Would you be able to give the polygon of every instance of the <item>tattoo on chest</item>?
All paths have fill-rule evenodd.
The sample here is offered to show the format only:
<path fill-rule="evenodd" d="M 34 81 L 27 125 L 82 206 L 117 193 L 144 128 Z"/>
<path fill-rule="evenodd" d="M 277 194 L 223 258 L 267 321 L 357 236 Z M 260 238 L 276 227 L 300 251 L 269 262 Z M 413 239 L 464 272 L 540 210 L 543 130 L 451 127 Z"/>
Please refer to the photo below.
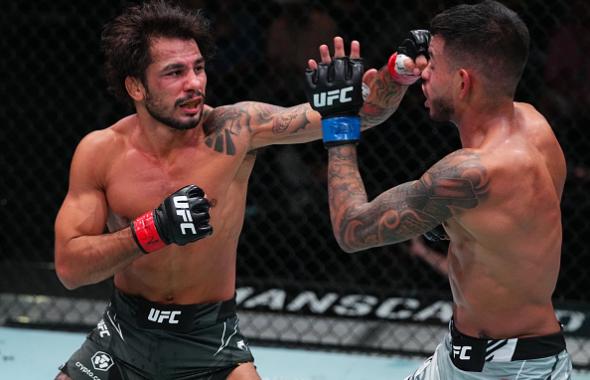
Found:
<path fill-rule="evenodd" d="M 250 132 L 250 117 L 248 113 L 241 109 L 233 107 L 229 108 L 220 108 L 214 111 L 209 120 L 205 128 L 208 135 L 205 140 L 205 144 L 217 152 L 232 156 L 236 154 L 236 148 L 235 141 L 244 129 Z"/>

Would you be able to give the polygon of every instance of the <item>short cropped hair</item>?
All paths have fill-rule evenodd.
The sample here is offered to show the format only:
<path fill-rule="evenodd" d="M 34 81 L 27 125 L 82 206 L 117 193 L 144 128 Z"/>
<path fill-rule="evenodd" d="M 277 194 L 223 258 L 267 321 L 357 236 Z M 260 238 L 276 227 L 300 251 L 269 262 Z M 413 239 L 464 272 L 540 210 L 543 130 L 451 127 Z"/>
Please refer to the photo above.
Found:
<path fill-rule="evenodd" d="M 474 5 L 461 4 L 448 9 L 438 14 L 432 19 L 430 29 L 433 36 L 439 35 L 445 42 L 445 55 L 452 64 L 459 66 L 470 65 L 476 68 L 487 78 L 489 83 L 505 94 L 513 96 L 527 61 L 529 52 L 530 37 L 528 29 L 524 22 L 516 13 L 500 3 L 492 0 L 486 0 Z"/>
<path fill-rule="evenodd" d="M 105 26 L 101 38 L 101 47 L 105 58 L 104 71 L 109 91 L 118 99 L 125 102 L 131 102 L 124 84 L 126 76 L 131 76 L 139 79 L 145 84 L 145 72 L 152 60 L 150 53 L 151 42 L 156 38 L 176 38 L 196 41 L 205 59 L 210 58 L 214 51 L 214 44 L 209 21 L 200 10 L 192 11 L 179 6 L 170 4 L 163 0 L 156 0 L 126 8 L 122 13 Z"/>

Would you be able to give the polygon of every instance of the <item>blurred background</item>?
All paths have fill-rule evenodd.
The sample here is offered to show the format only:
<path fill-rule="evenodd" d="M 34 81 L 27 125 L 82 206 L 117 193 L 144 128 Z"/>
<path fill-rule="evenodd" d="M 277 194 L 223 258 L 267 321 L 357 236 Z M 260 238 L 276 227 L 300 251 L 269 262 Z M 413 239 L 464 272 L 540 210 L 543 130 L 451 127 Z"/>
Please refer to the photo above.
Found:
<path fill-rule="evenodd" d="M 450 292 L 443 268 L 434 258 L 444 259 L 445 246 L 415 241 L 349 255 L 340 250 L 331 233 L 326 188 L 326 153 L 320 141 L 302 145 L 268 147 L 261 150 L 250 182 L 246 220 L 238 251 L 238 299 L 243 331 L 254 343 L 388 354 L 425 355 L 435 348 L 451 315 Z M 0 12 L 0 81 L 0 142 L 3 148 L 0 157 L 0 325 L 79 331 L 87 331 L 98 321 L 112 288 L 111 281 L 67 292 L 56 278 L 53 263 L 53 221 L 67 190 L 69 165 L 75 146 L 87 132 L 107 127 L 130 112 L 106 92 L 99 43 L 102 26 L 130 3 L 117 0 L 74 1 L 64 0 L 5 1 Z M 288 106 L 304 102 L 303 73 L 308 58 L 318 58 L 318 45 L 331 42 L 334 35 L 359 40 L 366 67 L 381 67 L 409 29 L 427 28 L 430 17 L 457 1 L 417 0 L 410 2 L 343 0 L 238 0 L 182 1 L 183 5 L 203 9 L 211 21 L 219 50 L 208 64 L 208 104 L 217 106 L 250 99 Z M 583 0 L 503 1 L 521 15 L 529 27 L 532 39 L 530 59 L 517 93 L 517 100 L 532 103 L 547 117 L 563 147 L 568 164 L 568 178 L 563 199 L 564 242 L 560 276 L 554 299 L 577 368 L 590 368 L 590 251 L 585 239 L 590 233 L 590 135 L 587 130 L 590 119 L 590 4 Z M 412 87 L 398 110 L 387 122 L 363 134 L 359 150 L 361 169 L 370 198 L 399 183 L 414 179 L 444 155 L 460 146 L 454 126 L 430 122 L 423 106 L 424 99 L 419 86 Z"/>

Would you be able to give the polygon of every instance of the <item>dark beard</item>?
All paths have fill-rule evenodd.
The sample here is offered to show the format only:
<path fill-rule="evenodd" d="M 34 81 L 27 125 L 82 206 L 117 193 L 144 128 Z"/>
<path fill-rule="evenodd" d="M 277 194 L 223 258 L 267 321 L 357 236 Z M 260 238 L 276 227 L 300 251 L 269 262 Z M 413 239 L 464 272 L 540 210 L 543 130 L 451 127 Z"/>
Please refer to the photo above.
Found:
<path fill-rule="evenodd" d="M 196 127 L 200 121 L 202 116 L 203 110 L 198 114 L 196 120 L 184 122 L 175 119 L 164 115 L 159 111 L 157 107 L 154 107 L 148 92 L 145 104 L 146 109 L 151 116 L 157 121 L 174 129 L 181 130 L 186 130 L 191 129 Z M 203 100 L 204 103 L 204 97 Z"/>
<path fill-rule="evenodd" d="M 454 109 L 449 103 L 442 99 L 432 100 L 431 105 L 431 119 L 435 121 L 444 122 L 450 121 L 454 113 Z"/>

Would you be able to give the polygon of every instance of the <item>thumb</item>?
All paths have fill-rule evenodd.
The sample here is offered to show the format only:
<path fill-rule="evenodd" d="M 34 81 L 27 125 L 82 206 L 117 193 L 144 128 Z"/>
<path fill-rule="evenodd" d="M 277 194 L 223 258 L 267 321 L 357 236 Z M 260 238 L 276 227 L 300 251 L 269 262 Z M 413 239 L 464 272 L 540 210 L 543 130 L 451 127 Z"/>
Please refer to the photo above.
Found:
<path fill-rule="evenodd" d="M 370 69 L 365 72 L 362 79 L 363 83 L 369 86 L 372 84 L 375 79 L 378 72 L 377 70 L 373 68 L 374 69 Z"/>
<path fill-rule="evenodd" d="M 363 96 L 363 101 L 367 100 L 370 94 L 371 90 L 370 90 L 372 85 L 376 78 L 378 71 L 375 69 L 368 69 L 364 74 L 362 79 L 363 85 L 362 84 Z"/>

